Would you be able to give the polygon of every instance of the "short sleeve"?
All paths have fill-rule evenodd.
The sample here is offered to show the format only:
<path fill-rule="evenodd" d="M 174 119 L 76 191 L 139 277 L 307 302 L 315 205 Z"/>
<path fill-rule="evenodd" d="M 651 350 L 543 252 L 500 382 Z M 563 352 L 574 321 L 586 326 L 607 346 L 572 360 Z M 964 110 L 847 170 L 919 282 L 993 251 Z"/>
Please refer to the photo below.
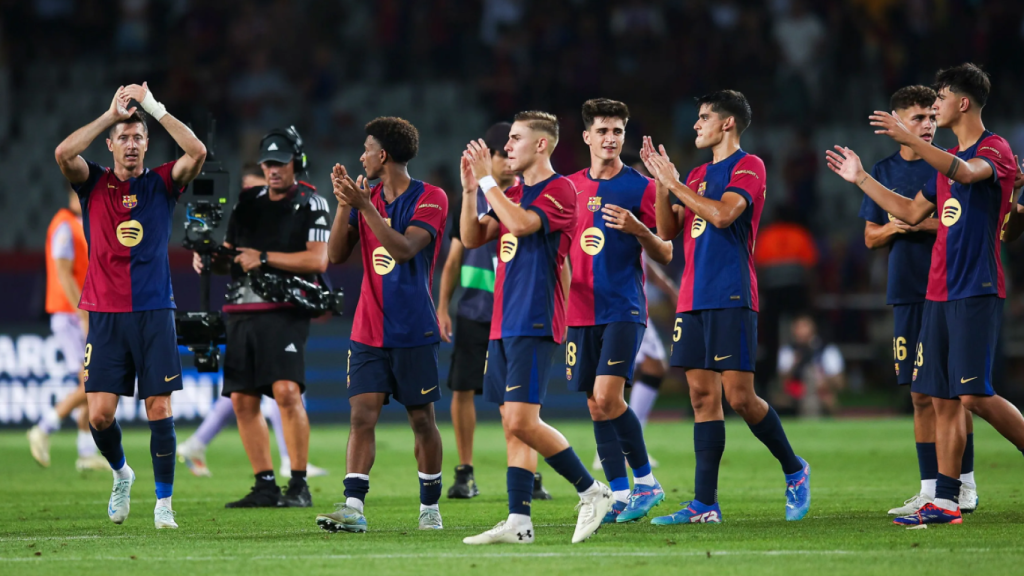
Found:
<path fill-rule="evenodd" d="M 648 178 L 648 183 L 644 190 L 640 207 L 640 221 L 652 231 L 656 231 L 656 215 L 655 211 L 656 189 L 656 183 L 652 180 Z"/>
<path fill-rule="evenodd" d="M 74 245 L 71 227 L 69 222 L 65 221 L 59 225 L 50 238 L 50 251 L 53 258 L 56 259 L 74 260 L 75 254 Z"/>
<path fill-rule="evenodd" d="M 878 206 L 878 204 L 865 194 L 861 206 L 859 213 L 859 217 L 866 221 L 879 225 L 884 225 L 888 223 L 888 214 Z M 878 181 L 878 163 L 871 170 L 871 177 Z"/>
<path fill-rule="evenodd" d="M 549 183 L 527 209 L 535 212 L 540 216 L 545 233 L 571 230 L 575 222 L 576 198 L 576 190 L 571 181 L 563 177 L 558 177 Z"/>
<path fill-rule="evenodd" d="M 439 232 L 443 233 L 446 225 L 448 209 L 448 202 L 447 195 L 439 188 L 428 186 L 420 197 L 410 222 L 408 226 L 416 226 L 426 230 L 435 238 Z"/>
<path fill-rule="evenodd" d="M 777 368 L 780 373 L 786 373 L 791 371 L 795 362 L 795 355 L 793 349 L 789 346 L 784 346 L 779 349 L 778 356 Z"/>
<path fill-rule="evenodd" d="M 184 192 L 187 186 L 178 186 L 173 182 L 172 175 L 172 170 L 177 161 L 173 161 L 160 165 L 152 171 L 159 176 L 162 180 L 170 197 L 176 202 Z"/>
<path fill-rule="evenodd" d="M 822 369 L 826 376 L 832 377 L 842 374 L 845 369 L 845 363 L 842 355 L 838 348 L 831 344 L 826 346 L 821 355 L 820 364 Z"/>
<path fill-rule="evenodd" d="M 331 230 L 330 222 L 331 223 L 329 207 L 326 200 L 322 197 L 315 193 L 310 196 L 309 203 L 309 208 L 306 225 L 308 231 L 307 236 L 307 242 L 328 242 Z"/>
<path fill-rule="evenodd" d="M 724 192 L 732 192 L 742 195 L 747 201 L 751 207 L 759 197 L 762 202 L 766 176 L 764 164 L 758 157 L 749 154 L 738 161 Z"/>
<path fill-rule="evenodd" d="M 984 160 L 992 166 L 993 170 L 993 182 L 997 182 L 1007 178 L 1013 179 L 1016 169 L 1012 153 L 1006 141 L 1000 137 L 993 135 L 980 142 L 976 155 L 976 157 Z"/>
<path fill-rule="evenodd" d="M 88 196 L 94 186 L 99 179 L 107 170 L 103 167 L 90 161 L 86 160 L 89 172 L 89 175 L 85 181 L 77 184 L 71 184 L 72 189 L 77 193 L 80 198 Z"/>
<path fill-rule="evenodd" d="M 936 204 L 937 200 L 937 185 L 939 176 L 937 173 L 935 176 L 928 179 L 925 183 L 921 191 L 922 195 L 932 204 Z"/>

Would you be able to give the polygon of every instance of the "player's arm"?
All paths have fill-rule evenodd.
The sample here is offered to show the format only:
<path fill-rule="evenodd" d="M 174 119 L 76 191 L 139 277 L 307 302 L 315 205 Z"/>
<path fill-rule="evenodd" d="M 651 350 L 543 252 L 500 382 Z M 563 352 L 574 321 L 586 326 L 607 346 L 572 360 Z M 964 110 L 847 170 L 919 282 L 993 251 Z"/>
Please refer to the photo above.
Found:
<path fill-rule="evenodd" d="M 560 272 L 560 277 L 562 284 L 564 301 L 568 307 L 572 276 L 571 259 L 567 256 L 566 257 Z"/>
<path fill-rule="evenodd" d="M 121 105 L 124 88 L 122 85 L 115 94 L 109 109 L 96 119 L 74 132 L 58 145 L 55 151 L 55 158 L 64 177 L 72 184 L 81 184 L 89 178 L 89 169 L 85 160 L 80 156 L 94 140 L 108 131 L 110 127 L 118 121 L 127 118 L 136 111 L 134 107 L 126 111 Z"/>
<path fill-rule="evenodd" d="M 663 145 L 655 151 L 650 137 L 644 137 L 644 146 L 648 153 L 641 155 L 647 168 L 655 178 L 695 214 L 719 229 L 728 227 L 743 213 L 749 203 L 742 194 L 729 191 L 724 193 L 721 200 L 715 200 L 701 196 L 695 191 L 679 181 L 679 173 L 669 159 Z"/>
<path fill-rule="evenodd" d="M 863 169 L 860 159 L 851 149 L 836 145 L 837 152 L 826 151 L 827 162 L 831 170 L 847 181 L 856 185 L 881 208 L 904 222 L 913 226 L 919 224 L 935 210 L 935 204 L 926 198 L 924 194 L 920 192 L 912 199 L 900 195 L 886 188 Z"/>
<path fill-rule="evenodd" d="M 475 177 L 468 157 L 464 154 L 460 161 L 460 177 L 463 188 L 463 194 L 459 225 L 459 236 L 464 247 L 470 249 L 477 248 L 497 238 L 500 232 L 500 223 L 494 218 L 488 215 L 482 217 L 478 216 L 477 197 L 478 181 Z"/>
<path fill-rule="evenodd" d="M 333 193 L 338 201 L 338 205 L 332 226 L 328 244 L 328 259 L 333 264 L 339 264 L 347 261 L 359 239 L 358 220 L 358 213 L 353 211 L 350 205 L 345 202 L 341 193 L 344 182 L 343 177 L 346 173 L 340 164 L 336 164 L 332 170 L 332 177 Z"/>
<path fill-rule="evenodd" d="M 685 206 L 678 204 L 673 204 L 671 200 L 672 196 L 668 189 L 657 182 L 656 189 L 656 197 L 655 210 L 658 236 L 664 240 L 670 241 L 677 237 L 682 228 L 685 217 Z"/>
<path fill-rule="evenodd" d="M 448 255 L 442 270 L 440 292 L 436 308 L 442 340 L 446 342 L 451 342 L 452 328 L 449 306 L 451 299 L 458 284 L 464 251 L 462 243 L 458 238 L 452 237 Z"/>
<path fill-rule="evenodd" d="M 655 261 L 661 264 L 667 264 L 672 261 L 673 251 L 673 246 L 671 242 L 662 239 L 649 228 L 638 220 L 636 216 L 629 210 L 612 204 L 608 204 L 602 207 L 602 215 L 607 227 L 635 236 L 648 256 Z"/>
<path fill-rule="evenodd" d="M 965 185 L 971 184 L 992 178 L 994 174 L 994 168 L 992 164 L 980 157 L 965 161 L 952 154 L 932 145 L 909 131 L 897 115 L 876 110 L 869 118 L 872 126 L 876 127 L 875 133 L 888 136 L 902 145 L 908 146 L 930 165 L 948 178 Z"/>
<path fill-rule="evenodd" d="M 1001 234 L 1001 240 L 1005 242 L 1009 242 L 1017 240 L 1024 231 L 1024 205 L 1020 204 L 1021 194 L 1021 189 L 1024 188 L 1024 171 L 1022 171 L 1020 162 L 1018 157 L 1014 156 L 1016 171 L 1013 194 L 1011 196 L 1012 205 L 1005 219 Z"/>
<path fill-rule="evenodd" d="M 200 172 L 207 155 L 206 147 L 187 126 L 167 112 L 165 106 L 157 101 L 148 87 L 145 81 L 141 86 L 132 84 L 124 88 L 123 95 L 123 106 L 127 108 L 129 100 L 134 100 L 167 131 L 185 154 L 174 164 L 171 173 L 171 178 L 177 186 L 184 187 L 194 179 Z"/>
<path fill-rule="evenodd" d="M 470 142 L 464 154 L 463 164 L 468 163 L 475 180 L 479 183 L 484 183 L 480 187 L 484 189 L 485 196 L 497 217 L 498 221 L 506 227 L 512 235 L 518 238 L 532 234 L 541 229 L 543 225 L 540 215 L 533 210 L 524 209 L 509 200 L 497 185 L 491 173 L 491 162 L 489 149 L 482 140 Z"/>
<path fill-rule="evenodd" d="M 892 243 L 895 236 L 902 232 L 895 226 L 895 221 L 880 225 L 874 222 L 869 221 L 865 222 L 864 239 L 867 248 L 873 250 L 887 246 Z"/>

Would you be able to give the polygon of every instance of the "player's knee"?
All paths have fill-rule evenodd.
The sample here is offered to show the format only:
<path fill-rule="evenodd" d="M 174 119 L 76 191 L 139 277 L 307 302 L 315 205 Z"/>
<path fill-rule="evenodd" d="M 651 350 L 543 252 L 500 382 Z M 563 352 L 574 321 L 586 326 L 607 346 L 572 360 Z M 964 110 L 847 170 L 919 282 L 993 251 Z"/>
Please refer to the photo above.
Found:
<path fill-rule="evenodd" d="M 626 405 L 621 395 L 605 392 L 603 393 L 595 393 L 594 398 L 596 406 L 603 416 L 602 420 L 618 416 L 625 411 Z"/>
<path fill-rule="evenodd" d="M 979 411 L 983 410 L 984 404 L 983 397 L 972 395 L 965 395 L 960 397 L 961 403 L 966 410 L 972 413 L 979 413 Z"/>
<path fill-rule="evenodd" d="M 758 399 L 755 394 L 742 394 L 728 398 L 729 403 L 733 410 L 742 417 L 752 413 L 756 410 L 759 404 Z"/>
<path fill-rule="evenodd" d="M 914 393 L 912 396 L 912 403 L 915 413 L 920 414 L 933 412 L 934 410 L 933 404 L 931 399 L 928 395 Z"/>
<path fill-rule="evenodd" d="M 532 428 L 532 424 L 530 419 L 519 415 L 513 415 L 508 424 L 509 433 L 516 438 L 522 440 L 528 436 Z"/>
<path fill-rule="evenodd" d="M 700 413 L 704 411 L 714 409 L 719 402 L 717 395 L 697 389 L 691 388 L 690 395 L 691 405 L 696 413 Z"/>
<path fill-rule="evenodd" d="M 351 414 L 350 426 L 353 432 L 363 433 L 372 432 L 376 424 L 377 420 L 376 415 L 368 410 L 362 410 L 354 408 Z"/>
<path fill-rule="evenodd" d="M 292 411 L 303 407 L 300 387 L 295 382 L 280 381 L 274 384 L 274 397 L 278 406 L 281 411 Z"/>
<path fill-rule="evenodd" d="M 163 420 L 172 416 L 171 404 L 169 395 L 157 396 L 147 399 L 146 411 L 148 420 L 152 421 L 157 420 Z"/>
<path fill-rule="evenodd" d="M 89 412 L 89 422 L 92 427 L 97 430 L 103 430 L 109 427 L 113 424 L 115 417 L 113 412 L 108 413 L 97 410 Z"/>
<path fill-rule="evenodd" d="M 426 410 L 409 411 L 409 423 L 415 435 L 424 435 L 429 434 L 436 430 L 436 425 L 432 411 Z"/>

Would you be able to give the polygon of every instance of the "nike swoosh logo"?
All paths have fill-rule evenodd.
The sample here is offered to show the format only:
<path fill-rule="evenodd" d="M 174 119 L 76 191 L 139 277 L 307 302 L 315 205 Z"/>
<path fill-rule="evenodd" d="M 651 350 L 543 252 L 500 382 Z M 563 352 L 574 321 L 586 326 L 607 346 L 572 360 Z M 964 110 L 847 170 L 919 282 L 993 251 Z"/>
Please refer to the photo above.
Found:
<path fill-rule="evenodd" d="M 165 382 L 169 382 L 180 376 L 180 373 L 170 377 L 166 377 L 165 375 L 164 380 Z"/>
<path fill-rule="evenodd" d="M 173 455 L 173 453 L 169 453 L 163 454 L 157 453 L 156 456 L 159 457 L 164 457 Z"/>
<path fill-rule="evenodd" d="M 721 361 L 729 358 L 733 355 L 729 355 L 720 357 L 716 355 L 714 358 L 714 361 Z"/>
<path fill-rule="evenodd" d="M 978 378 L 979 377 L 974 377 L 967 379 L 961 378 L 961 384 L 963 384 L 971 381 Z"/>
<path fill-rule="evenodd" d="M 609 359 L 606 363 L 610 366 L 618 364 L 625 362 L 625 360 L 620 361 L 616 361 L 614 362 Z"/>
<path fill-rule="evenodd" d="M 433 387 L 425 390 L 421 388 L 421 394 L 424 395 L 425 395 L 437 388 L 439 386 L 435 386 Z"/>
<path fill-rule="evenodd" d="M 506 392 L 512 391 L 521 387 L 521 385 L 513 387 L 506 387 Z"/>

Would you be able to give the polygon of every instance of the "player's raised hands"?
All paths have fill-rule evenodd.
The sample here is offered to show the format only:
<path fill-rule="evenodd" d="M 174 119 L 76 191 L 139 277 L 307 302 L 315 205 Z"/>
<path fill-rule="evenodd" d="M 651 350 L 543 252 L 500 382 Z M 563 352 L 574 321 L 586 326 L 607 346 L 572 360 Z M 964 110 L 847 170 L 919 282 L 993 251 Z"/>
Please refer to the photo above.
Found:
<path fill-rule="evenodd" d="M 862 177 L 863 167 L 862 163 L 858 155 L 851 148 L 835 145 L 836 151 L 826 150 L 826 160 L 830 169 L 845 180 L 851 183 L 858 184 L 858 180 Z"/>
<path fill-rule="evenodd" d="M 646 228 L 636 217 L 631 211 L 613 204 L 606 204 L 601 208 L 602 215 L 607 227 L 627 233 L 636 236 L 641 235 Z"/>
<path fill-rule="evenodd" d="M 370 197 L 370 189 L 367 185 L 367 181 L 363 175 L 359 175 L 355 181 L 348 175 L 343 166 L 336 166 L 336 170 L 340 170 L 340 186 L 337 187 L 336 197 L 342 202 L 351 207 L 358 210 L 366 210 L 372 207 L 372 203 Z"/>
<path fill-rule="evenodd" d="M 125 98 L 125 86 L 120 86 L 113 98 L 108 113 L 115 119 L 120 120 L 129 118 L 137 109 L 136 107 L 128 107 L 129 100 Z"/>
<path fill-rule="evenodd" d="M 341 190 L 343 186 L 344 179 L 348 176 L 345 167 L 337 163 L 336 163 L 331 172 L 331 181 L 334 195 L 339 204 L 339 208 L 349 206 L 349 205 L 341 193 Z"/>
<path fill-rule="evenodd" d="M 468 159 L 473 175 L 478 181 L 483 178 L 492 175 L 491 152 L 482 138 L 469 143 L 463 156 Z"/>
<path fill-rule="evenodd" d="M 460 158 L 460 177 L 464 193 L 470 193 L 475 194 L 479 186 L 478 179 L 474 174 L 469 156 L 465 152 Z"/>
<path fill-rule="evenodd" d="M 883 135 L 887 135 L 900 144 L 909 144 L 916 136 L 911 133 L 899 117 L 894 112 L 890 113 L 882 111 L 876 111 L 869 117 L 870 125 L 876 127 L 875 134 Z"/>
<path fill-rule="evenodd" d="M 651 136 L 644 136 L 644 143 L 641 153 L 641 158 L 648 170 L 658 183 L 663 186 L 668 186 L 679 181 L 679 172 L 669 158 L 663 144 L 655 150 Z"/>
<path fill-rule="evenodd" d="M 144 101 L 149 91 L 147 82 L 143 82 L 141 86 L 137 84 L 128 85 L 123 88 L 123 93 L 127 98 L 129 100 L 133 100 L 140 104 Z"/>

